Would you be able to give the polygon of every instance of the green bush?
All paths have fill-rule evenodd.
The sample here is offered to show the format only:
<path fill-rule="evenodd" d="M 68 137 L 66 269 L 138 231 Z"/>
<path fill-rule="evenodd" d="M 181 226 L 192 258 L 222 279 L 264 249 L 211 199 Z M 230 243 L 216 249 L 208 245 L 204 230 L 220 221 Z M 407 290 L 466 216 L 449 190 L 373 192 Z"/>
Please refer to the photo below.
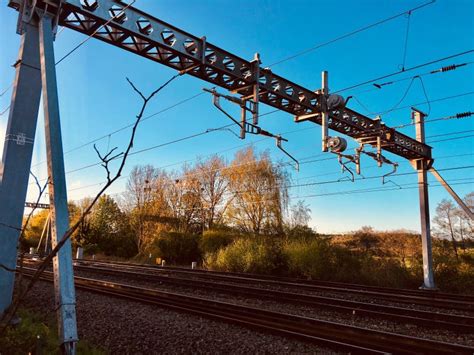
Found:
<path fill-rule="evenodd" d="M 451 249 L 439 247 L 435 247 L 433 251 L 435 282 L 437 287 L 444 291 L 470 294 L 474 294 L 474 266 L 472 263 L 472 256 L 466 252 L 460 252 L 458 259 L 454 254 Z"/>
<path fill-rule="evenodd" d="M 237 239 L 231 244 L 215 253 L 207 255 L 205 261 L 206 266 L 212 269 L 233 272 L 266 273 L 278 273 L 286 268 L 286 262 L 283 256 L 280 245 L 271 239 L 254 237 L 256 238 L 241 238 Z"/>
<path fill-rule="evenodd" d="M 347 248 L 332 244 L 327 239 L 315 239 L 311 240 L 306 240 L 288 241 L 284 246 L 283 251 L 288 261 L 288 269 L 291 275 L 295 276 L 321 280 L 356 283 L 374 284 L 376 285 L 398 287 L 405 287 L 412 284 L 412 278 L 408 270 L 395 260 L 387 259 L 377 259 L 364 253 L 351 251 Z"/>
<path fill-rule="evenodd" d="M 200 237 L 196 235 L 176 232 L 163 232 L 154 242 L 154 247 L 156 247 L 158 256 L 171 263 L 178 264 L 187 264 L 201 259 L 201 254 L 199 248 L 199 241 Z"/>
<path fill-rule="evenodd" d="M 201 251 L 203 255 L 210 253 L 214 253 L 221 249 L 222 249 L 229 245 L 235 239 L 235 235 L 232 234 L 226 231 L 218 230 L 209 230 L 204 232 L 201 238 L 199 245 Z"/>

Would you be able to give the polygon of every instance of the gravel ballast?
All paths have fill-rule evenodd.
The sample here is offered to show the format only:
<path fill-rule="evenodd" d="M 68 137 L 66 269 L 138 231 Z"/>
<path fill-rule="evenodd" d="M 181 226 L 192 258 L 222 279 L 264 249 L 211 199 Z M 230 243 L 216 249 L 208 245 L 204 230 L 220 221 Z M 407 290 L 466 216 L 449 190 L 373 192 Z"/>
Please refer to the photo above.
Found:
<path fill-rule="evenodd" d="M 118 275 L 106 275 L 96 272 L 76 271 L 77 276 L 92 278 L 133 285 L 134 286 L 155 289 L 161 291 L 170 292 L 199 297 L 246 306 L 303 316 L 345 324 L 358 326 L 370 329 L 391 332 L 395 332 L 400 334 L 440 341 L 456 343 L 474 347 L 474 334 L 459 334 L 453 331 L 438 329 L 425 328 L 417 325 L 400 323 L 389 319 L 376 319 L 355 315 L 350 316 L 335 311 L 331 311 L 307 306 L 275 302 L 239 295 L 234 295 L 208 290 L 173 285 L 154 281 L 138 280 L 134 280 L 129 277 Z"/>
<path fill-rule="evenodd" d="M 88 341 L 112 354 L 150 354 L 155 353 L 178 354 L 200 353 L 215 354 L 230 353 L 234 354 L 277 353 L 291 353 L 300 354 L 307 353 L 334 354 L 334 351 L 303 342 L 245 328 L 240 326 L 212 320 L 159 307 L 101 295 L 80 290 L 76 290 L 77 300 L 77 317 L 79 337 Z M 25 306 L 43 314 L 50 314 L 54 308 L 54 295 L 52 283 L 39 282 L 31 291 L 27 297 Z"/>

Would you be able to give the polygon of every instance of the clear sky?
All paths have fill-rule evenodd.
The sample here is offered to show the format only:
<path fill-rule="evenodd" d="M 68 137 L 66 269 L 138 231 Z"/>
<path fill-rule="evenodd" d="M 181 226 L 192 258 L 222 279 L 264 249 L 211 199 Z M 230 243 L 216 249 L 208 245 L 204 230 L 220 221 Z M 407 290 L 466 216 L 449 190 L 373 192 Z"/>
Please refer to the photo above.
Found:
<path fill-rule="evenodd" d="M 197 36 L 206 36 L 209 42 L 249 60 L 258 51 L 265 66 L 354 30 L 420 5 L 423 1 L 362 0 L 358 1 L 270 1 L 166 0 L 137 0 L 134 6 Z M 174 75 L 173 70 L 92 38 L 57 67 L 64 149 L 66 152 L 133 122 L 141 103 L 125 81 L 128 76 L 144 91 L 153 90 Z M 369 225 L 381 230 L 399 228 L 420 230 L 418 196 L 416 188 L 416 174 L 390 178 L 393 182 L 406 188 L 396 190 L 343 194 L 338 192 L 397 186 L 393 183 L 383 186 L 381 179 L 297 187 L 290 190 L 293 202 L 303 198 L 312 210 L 312 224 L 319 232 L 343 232 Z M 308 88 L 317 89 L 321 86 L 321 70 L 329 70 L 329 88 L 333 91 L 399 70 L 402 66 L 408 17 L 401 17 L 272 67 L 274 72 Z M 411 14 L 405 68 L 474 48 L 474 0 L 439 0 Z M 261 127 L 275 133 L 281 133 L 290 140 L 284 147 L 295 157 L 308 160 L 332 159 L 302 164 L 299 173 L 291 171 L 293 185 L 343 179 L 336 157 L 329 154 L 320 156 L 321 128 L 311 123 L 295 124 L 289 114 L 279 112 L 261 118 Z M 220 131 L 131 156 L 125 170 L 125 176 L 135 164 L 148 164 L 175 170 L 184 161 L 191 161 L 217 152 L 230 160 L 237 150 L 252 142 L 257 150 L 269 150 L 275 162 L 287 159 L 275 146 L 274 140 L 253 136 L 242 142 L 226 131 Z M 230 123 L 228 119 L 215 109 L 208 94 L 203 94 L 141 123 L 134 150 L 139 150 Z M 454 71 L 422 77 L 432 109 L 424 103 L 419 108 L 430 112 L 429 120 L 466 111 L 474 111 L 474 63 Z M 427 141 L 432 143 L 436 169 L 441 169 L 473 165 L 473 118 L 435 122 L 426 126 Z M 98 161 L 91 144 L 65 155 L 69 198 L 75 200 L 96 193 L 105 177 L 102 169 L 98 166 L 71 172 Z M 15 32 L 17 13 L 1 1 L 0 9 L 0 93 L 12 83 L 20 38 Z M 355 95 L 359 102 L 351 100 L 348 106 L 366 115 L 390 109 L 401 99 L 409 84 L 409 80 L 385 86 L 380 90 L 365 86 L 343 92 L 344 96 Z M 147 114 L 152 114 L 201 93 L 203 88 L 211 85 L 192 77 L 181 77 L 162 92 L 149 106 Z M 461 196 L 474 190 L 474 168 L 442 172 L 446 179 Z M 42 178 L 46 176 L 43 118 L 40 114 L 34 152 L 32 171 Z M 57 60 L 86 37 L 66 28 L 58 37 L 55 44 Z M 466 55 L 380 81 L 385 82 L 431 71 L 447 65 L 474 61 L 474 54 Z M 390 127 L 410 122 L 410 108 L 402 108 L 381 116 Z M 416 80 L 399 107 L 406 107 L 426 100 L 420 81 Z M 130 131 L 126 130 L 98 141 L 99 148 L 118 146 L 123 149 Z M 366 177 L 383 174 L 392 170 L 388 165 L 377 169 L 375 161 L 365 157 L 362 166 L 362 174 Z M 430 177 L 431 212 L 439 201 L 450 196 Z M 400 162 L 399 173 L 413 171 L 408 162 L 387 153 L 389 159 Z M 0 117 L 0 143 L 2 147 L 8 112 Z M 121 179 L 108 192 L 113 194 L 123 191 L 126 179 Z M 11 90 L 0 98 L 0 112 L 9 105 Z M 414 126 L 401 129 L 405 133 L 414 137 Z M 262 105 L 261 112 L 268 112 L 274 108 Z M 29 199 L 33 199 L 35 191 L 31 184 Z M 459 96 L 448 100 L 435 101 L 449 96 Z M 349 139 L 349 146 L 354 148 L 355 142 Z"/>

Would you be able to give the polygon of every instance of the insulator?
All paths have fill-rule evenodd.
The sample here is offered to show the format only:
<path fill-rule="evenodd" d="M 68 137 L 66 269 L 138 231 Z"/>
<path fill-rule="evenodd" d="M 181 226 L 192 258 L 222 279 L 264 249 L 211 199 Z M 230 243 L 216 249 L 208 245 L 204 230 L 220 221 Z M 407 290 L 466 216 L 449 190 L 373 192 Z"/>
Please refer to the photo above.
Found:
<path fill-rule="evenodd" d="M 461 64 L 455 64 L 443 67 L 439 69 L 431 71 L 431 74 L 439 72 L 445 72 L 457 69 L 459 67 L 461 67 L 466 65 L 469 63 L 463 63 Z"/>
<path fill-rule="evenodd" d="M 473 112 L 462 112 L 464 113 L 459 113 L 454 116 L 458 119 L 472 116 L 473 114 Z"/>
<path fill-rule="evenodd" d="M 327 145 L 331 151 L 332 152 L 337 153 L 341 153 L 345 151 L 347 147 L 347 142 L 344 138 L 338 137 L 329 137 Z"/>
<path fill-rule="evenodd" d="M 441 72 L 444 72 L 454 70 L 457 68 L 457 65 L 453 64 L 455 65 L 451 65 L 447 66 L 441 68 Z"/>

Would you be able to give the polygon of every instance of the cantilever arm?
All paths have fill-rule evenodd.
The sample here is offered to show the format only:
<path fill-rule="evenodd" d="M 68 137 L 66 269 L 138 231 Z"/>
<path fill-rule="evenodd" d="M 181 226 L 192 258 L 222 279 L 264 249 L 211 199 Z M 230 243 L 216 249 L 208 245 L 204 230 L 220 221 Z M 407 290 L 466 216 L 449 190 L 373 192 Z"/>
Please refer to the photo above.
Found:
<path fill-rule="evenodd" d="M 474 214 L 473 212 L 456 193 L 450 186 L 443 178 L 436 169 L 432 167 L 429 170 L 435 177 L 445 188 L 456 201 L 459 205 L 464 211 L 471 220 L 474 220 Z"/>
<path fill-rule="evenodd" d="M 346 171 L 350 173 L 351 177 L 350 179 L 352 183 L 353 182 L 355 181 L 355 176 L 351 169 L 347 166 L 347 163 L 354 162 L 354 158 L 351 156 L 346 155 L 338 153 L 336 153 L 338 156 L 338 161 L 342 168 L 342 172 Z M 343 157 L 347 159 L 349 160 L 347 162 L 343 162 L 342 159 Z"/>
<path fill-rule="evenodd" d="M 276 143 L 278 148 L 291 159 L 295 162 L 295 168 L 298 172 L 299 170 L 299 163 L 297 159 L 295 158 L 283 148 L 281 143 L 282 141 L 286 141 L 287 142 L 288 140 L 283 138 L 279 135 L 275 137 L 276 139 Z"/>

